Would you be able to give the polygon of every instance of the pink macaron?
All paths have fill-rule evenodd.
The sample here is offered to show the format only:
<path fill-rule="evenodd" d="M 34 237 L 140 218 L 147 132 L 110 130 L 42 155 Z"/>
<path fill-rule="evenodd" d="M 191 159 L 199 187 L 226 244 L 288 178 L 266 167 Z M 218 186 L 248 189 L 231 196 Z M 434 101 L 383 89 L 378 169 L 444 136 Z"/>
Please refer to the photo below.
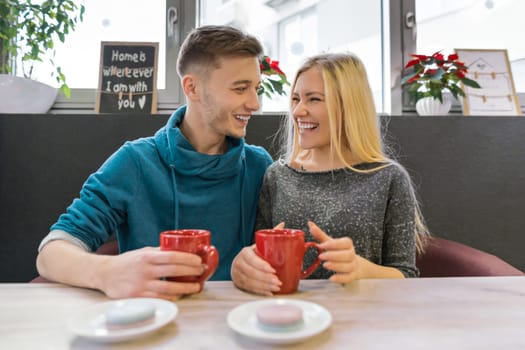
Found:
<path fill-rule="evenodd" d="M 302 327 L 304 323 L 303 316 L 303 311 L 301 307 L 288 303 L 277 301 L 276 302 L 259 307 L 256 311 L 256 316 L 259 326 L 265 330 L 274 331 L 287 331 L 296 330 Z"/>

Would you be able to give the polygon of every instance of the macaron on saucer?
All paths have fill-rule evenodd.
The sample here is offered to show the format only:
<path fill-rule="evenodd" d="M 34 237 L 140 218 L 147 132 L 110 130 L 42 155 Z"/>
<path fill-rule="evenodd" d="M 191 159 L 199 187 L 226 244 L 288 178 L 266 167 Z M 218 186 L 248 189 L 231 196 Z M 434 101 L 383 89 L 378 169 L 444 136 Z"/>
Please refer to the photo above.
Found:
<path fill-rule="evenodd" d="M 332 324 L 332 317 L 329 311 L 322 306 L 312 302 L 295 299 L 281 298 L 275 299 L 265 299 L 241 304 L 230 311 L 227 316 L 227 322 L 231 329 L 242 336 L 247 337 L 264 343 L 279 344 L 285 344 L 303 341 L 320 333 L 327 329 Z"/>
<path fill-rule="evenodd" d="M 168 323 L 174 320 L 178 313 L 178 308 L 173 302 L 152 298 L 130 298 L 100 303 L 89 306 L 68 320 L 67 325 L 68 330 L 77 336 L 100 342 L 116 342 L 130 340 L 150 333 L 164 326 Z"/>

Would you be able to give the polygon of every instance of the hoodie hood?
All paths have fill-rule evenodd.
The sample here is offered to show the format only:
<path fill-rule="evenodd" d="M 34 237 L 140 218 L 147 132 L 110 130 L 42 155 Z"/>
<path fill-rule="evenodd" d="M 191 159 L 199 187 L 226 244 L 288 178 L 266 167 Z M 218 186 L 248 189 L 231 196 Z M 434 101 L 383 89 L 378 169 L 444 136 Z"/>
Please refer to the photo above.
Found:
<path fill-rule="evenodd" d="M 205 179 L 209 178 L 216 179 L 227 178 L 238 175 L 242 168 L 245 156 L 244 143 L 244 139 L 238 139 L 227 137 L 227 141 L 229 146 L 228 150 L 225 154 L 217 155 L 208 155 L 197 152 L 182 133 L 179 126 L 185 116 L 186 106 L 183 106 L 175 111 L 167 122 L 166 126 L 158 131 L 155 136 L 155 141 L 163 161 L 178 173 L 191 176 L 199 176 Z"/>

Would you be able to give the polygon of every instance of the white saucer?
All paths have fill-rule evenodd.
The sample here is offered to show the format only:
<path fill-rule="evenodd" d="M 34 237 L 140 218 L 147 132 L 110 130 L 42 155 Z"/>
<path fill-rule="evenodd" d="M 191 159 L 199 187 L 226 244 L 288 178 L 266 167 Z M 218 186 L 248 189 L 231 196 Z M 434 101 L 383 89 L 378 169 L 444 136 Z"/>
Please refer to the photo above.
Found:
<path fill-rule="evenodd" d="M 162 327 L 177 317 L 178 310 L 177 306 L 172 302 L 160 299 L 150 298 L 134 298 L 132 299 L 124 299 L 102 303 L 90 306 L 80 314 L 68 320 L 67 325 L 69 331 L 79 336 L 102 342 L 115 342 L 133 339 L 144 335 L 154 331 Z M 110 308 L 125 302 L 129 300 L 149 302 L 155 306 L 155 314 L 154 318 L 151 322 L 144 325 L 122 329 L 107 329 L 105 312 Z"/>
<path fill-rule="evenodd" d="M 235 331 L 242 335 L 265 343 L 282 344 L 297 342 L 301 341 L 318 334 L 327 329 L 332 324 L 332 317 L 329 311 L 320 305 L 311 302 L 294 299 L 271 299 L 269 300 L 262 300 L 246 303 L 238 306 L 229 312 L 227 318 L 228 325 Z M 276 303 L 281 304 L 288 304 L 298 306 L 303 310 L 304 324 L 301 328 L 287 331 L 276 331 L 266 330 L 260 327 L 256 318 L 256 310 L 260 307 L 267 305 Z"/>

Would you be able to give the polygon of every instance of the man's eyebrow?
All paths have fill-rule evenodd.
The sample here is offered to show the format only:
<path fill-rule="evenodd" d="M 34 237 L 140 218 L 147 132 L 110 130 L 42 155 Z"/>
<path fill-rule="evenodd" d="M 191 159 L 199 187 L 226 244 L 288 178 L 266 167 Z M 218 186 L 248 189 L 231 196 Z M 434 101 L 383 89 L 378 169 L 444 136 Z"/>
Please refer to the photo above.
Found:
<path fill-rule="evenodd" d="M 233 82 L 232 84 L 234 85 L 249 84 L 253 83 L 253 81 L 251 80 L 245 79 L 247 80 L 238 80 Z"/>

